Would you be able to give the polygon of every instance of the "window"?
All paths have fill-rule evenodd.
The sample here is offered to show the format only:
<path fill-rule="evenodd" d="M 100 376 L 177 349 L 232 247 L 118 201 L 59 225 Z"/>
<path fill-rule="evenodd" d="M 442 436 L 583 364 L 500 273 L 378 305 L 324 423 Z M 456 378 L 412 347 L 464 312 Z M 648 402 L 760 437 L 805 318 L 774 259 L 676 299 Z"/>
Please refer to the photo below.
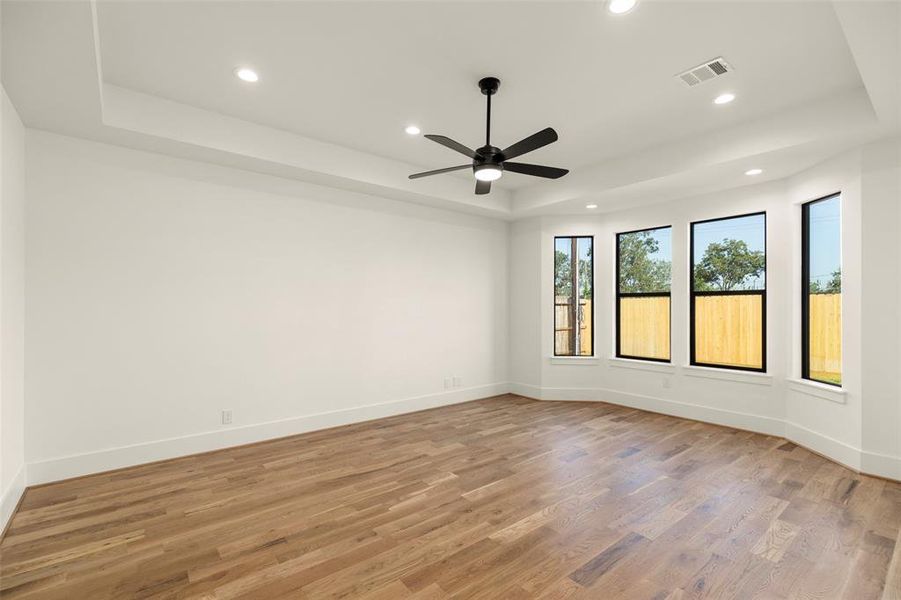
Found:
<path fill-rule="evenodd" d="M 839 194 L 806 203 L 802 207 L 802 378 L 840 386 L 842 379 L 841 361 L 842 326 L 841 318 L 842 283 L 841 258 L 841 202 Z"/>
<path fill-rule="evenodd" d="M 766 221 L 765 212 L 734 217 L 691 223 L 690 352 L 692 365 L 759 371 L 766 371 Z"/>
<path fill-rule="evenodd" d="M 671 286 L 671 226 L 617 234 L 617 279 L 616 320 L 617 324 L 616 357 L 640 359 L 669 362 L 671 354 L 670 346 L 671 310 L 670 294 Z"/>
<path fill-rule="evenodd" d="M 554 237 L 554 356 L 590 356 L 594 355 L 593 298 L 593 236 L 583 237 Z"/>

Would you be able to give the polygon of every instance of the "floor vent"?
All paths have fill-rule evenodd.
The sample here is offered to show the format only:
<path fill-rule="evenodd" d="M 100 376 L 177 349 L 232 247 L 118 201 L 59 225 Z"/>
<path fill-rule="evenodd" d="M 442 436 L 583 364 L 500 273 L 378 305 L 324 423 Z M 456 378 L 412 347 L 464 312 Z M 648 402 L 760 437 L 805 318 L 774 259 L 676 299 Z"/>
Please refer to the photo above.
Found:
<path fill-rule="evenodd" d="M 687 86 L 692 87 L 714 78 L 725 74 L 732 71 L 732 67 L 727 64 L 724 59 L 720 57 L 688 70 L 677 75 Z"/>

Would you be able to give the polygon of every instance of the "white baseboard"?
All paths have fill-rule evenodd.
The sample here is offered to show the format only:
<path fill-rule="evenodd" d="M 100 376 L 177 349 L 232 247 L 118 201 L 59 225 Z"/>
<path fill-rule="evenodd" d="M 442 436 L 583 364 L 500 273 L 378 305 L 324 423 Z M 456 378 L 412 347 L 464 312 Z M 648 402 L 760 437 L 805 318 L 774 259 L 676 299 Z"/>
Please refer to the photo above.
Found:
<path fill-rule="evenodd" d="M 529 384 L 517 383 L 511 383 L 508 384 L 508 392 L 536 400 L 543 400 L 541 387 Z"/>
<path fill-rule="evenodd" d="M 785 424 L 786 430 L 785 438 L 806 448 L 820 454 L 854 470 L 862 471 L 861 459 L 862 453 L 860 449 L 787 420 Z M 866 471 L 872 474 L 883 476 L 889 476 L 884 474 Z"/>
<path fill-rule="evenodd" d="M 83 454 L 53 458 L 28 464 L 28 485 L 34 485 L 172 458 L 293 435 L 307 432 L 479 399 L 508 392 L 508 383 L 495 383 L 399 400 L 268 422 L 113 448 Z"/>
<path fill-rule="evenodd" d="M 783 437 L 785 431 L 784 422 L 779 419 L 699 405 L 672 400 L 602 388 L 541 388 L 540 393 L 541 399 L 592 401 L 599 401 L 695 420 Z"/>
<path fill-rule="evenodd" d="M 784 438 L 807 448 L 858 472 L 901 481 L 901 457 L 865 451 L 795 423 L 780 419 L 705 406 L 602 388 L 544 388 L 529 384 L 509 383 L 509 391 L 526 397 L 548 401 L 598 401 L 690 419 L 747 430 Z"/>
<path fill-rule="evenodd" d="M 18 504 L 25 490 L 26 484 L 26 467 L 23 463 L 17 473 L 8 487 L 0 496 L 0 533 L 4 530 L 7 524 Z"/>
<path fill-rule="evenodd" d="M 855 470 L 901 481 L 901 458 L 864 451 L 794 423 L 768 417 L 602 388 L 544 388 L 530 384 L 512 382 L 490 384 L 394 401 L 203 433 L 33 462 L 27 465 L 27 485 L 34 485 L 151 462 L 298 434 L 343 425 L 474 400 L 508 392 L 539 400 L 599 401 L 782 437 L 806 447 Z M 20 498 L 26 483 L 24 467 L 16 477 L 16 482 L 3 496 L 0 505 L 0 522 L 5 523 Z"/>
<path fill-rule="evenodd" d="M 901 458 L 894 456 L 871 452 L 863 451 L 861 454 L 861 471 L 872 474 L 876 474 L 894 480 L 901 481 Z"/>

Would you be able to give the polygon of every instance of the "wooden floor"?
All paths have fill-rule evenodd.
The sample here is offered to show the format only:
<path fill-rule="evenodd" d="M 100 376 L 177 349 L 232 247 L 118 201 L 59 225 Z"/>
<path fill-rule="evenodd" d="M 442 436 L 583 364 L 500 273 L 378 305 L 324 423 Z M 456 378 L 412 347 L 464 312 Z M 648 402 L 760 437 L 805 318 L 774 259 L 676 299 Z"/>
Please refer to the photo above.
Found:
<path fill-rule="evenodd" d="M 842 598 L 901 598 L 901 566 L 895 549 L 901 522 L 901 485 L 859 475 L 781 439 L 598 403 L 540 402 L 505 396 L 73 480 L 29 490 L 0 547 L 2 598 L 94 599 L 109 598 L 363 598 L 370 600 L 465 598 L 543 599 Z"/>

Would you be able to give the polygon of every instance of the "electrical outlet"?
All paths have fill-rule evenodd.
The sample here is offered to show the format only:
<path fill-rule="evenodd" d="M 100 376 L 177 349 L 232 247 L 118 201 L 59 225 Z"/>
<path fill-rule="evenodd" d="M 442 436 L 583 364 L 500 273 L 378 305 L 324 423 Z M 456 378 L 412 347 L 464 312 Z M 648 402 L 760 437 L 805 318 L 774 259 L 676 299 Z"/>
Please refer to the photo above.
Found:
<path fill-rule="evenodd" d="M 458 376 L 454 376 L 453 379 L 453 386 L 456 388 L 462 387 L 463 383 L 463 381 L 462 377 Z"/>
<path fill-rule="evenodd" d="M 453 385 L 453 383 L 452 378 L 448 377 L 447 376 L 444 380 L 444 388 L 447 389 L 451 389 Z"/>
<path fill-rule="evenodd" d="M 665 389 L 669 389 L 671 386 L 671 381 L 669 377 L 665 376 L 664 376 L 662 380 L 662 387 Z"/>
<path fill-rule="evenodd" d="M 221 423 L 224 425 L 232 424 L 233 420 L 233 411 L 230 409 L 226 409 L 221 411 Z"/>

